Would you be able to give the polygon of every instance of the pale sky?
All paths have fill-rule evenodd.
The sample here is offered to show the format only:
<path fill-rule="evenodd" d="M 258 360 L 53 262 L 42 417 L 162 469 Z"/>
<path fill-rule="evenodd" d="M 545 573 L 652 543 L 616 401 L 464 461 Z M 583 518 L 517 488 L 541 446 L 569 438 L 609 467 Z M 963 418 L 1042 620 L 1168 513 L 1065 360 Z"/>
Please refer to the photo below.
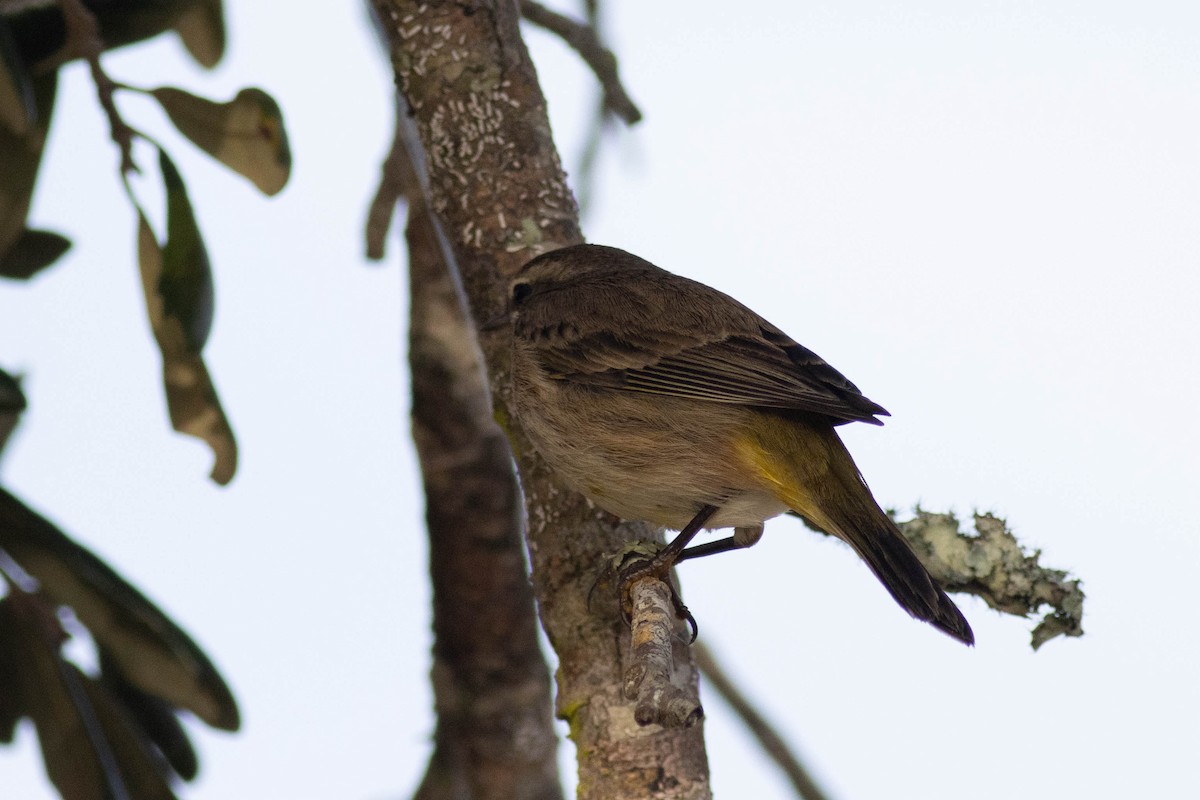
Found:
<path fill-rule="evenodd" d="M 609 35 L 645 122 L 607 144 L 586 235 L 733 294 L 829 361 L 893 414 L 884 426 L 841 429 L 881 504 L 1005 515 L 1026 545 L 1085 580 L 1085 637 L 1028 649 L 1031 622 L 997 614 L 972 598 L 957 598 L 979 641 L 971 650 L 906 617 L 847 548 L 778 519 L 755 549 L 685 564 L 681 580 L 704 639 L 797 746 L 835 799 L 1200 797 L 1200 615 L 1193 585 L 1200 565 L 1200 429 L 1193 406 L 1200 395 L 1200 10 L 1189 2 L 997 2 L 825 3 L 610 3 Z M 67 69 L 31 223 L 72 237 L 70 256 L 28 286 L 0 284 L 0 367 L 25 373 L 30 409 L 1 466 L 4 484 L 101 555 L 160 604 L 207 649 L 239 697 L 245 729 L 234 737 L 193 724 L 202 777 L 179 793 L 195 800 L 259 797 L 368 800 L 409 796 L 431 751 L 430 624 L 422 506 L 407 429 L 406 280 L 396 245 L 382 267 L 362 261 L 361 225 L 390 136 L 390 78 L 357 5 L 283 19 L 271 4 L 229 3 L 230 52 L 215 74 L 200 74 L 169 39 L 106 58 L 114 78 L 141 85 L 175 84 L 223 100 L 245 85 L 263 86 L 282 103 L 297 165 L 288 189 L 270 201 L 180 140 L 149 100 L 123 97 L 127 118 L 166 141 L 185 175 L 214 262 L 218 314 L 205 356 L 242 447 L 239 475 L 227 490 L 208 482 L 208 451 L 169 430 L 133 253 L 134 221 L 115 176 L 116 155 L 84 69 Z M 705 695 L 714 792 L 721 798 L 789 798 L 789 789 L 717 698 Z M 573 169 L 596 95 L 589 74 L 549 35 L 530 32 L 560 149 Z M 4 798 L 50 798 L 30 725 L 0 755 Z M 569 786 L 574 752 L 561 746 Z"/>

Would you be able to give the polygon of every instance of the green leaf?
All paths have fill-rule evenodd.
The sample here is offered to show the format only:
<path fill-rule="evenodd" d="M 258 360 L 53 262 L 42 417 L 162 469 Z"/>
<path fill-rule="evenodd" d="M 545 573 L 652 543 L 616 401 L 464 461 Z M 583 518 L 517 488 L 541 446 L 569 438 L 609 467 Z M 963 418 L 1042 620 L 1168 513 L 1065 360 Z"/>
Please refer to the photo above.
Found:
<path fill-rule="evenodd" d="M 176 800 L 163 771 L 122 709 L 101 686 L 62 657 L 61 646 L 64 636 L 51 610 L 39 595 L 16 590 L 0 601 L 0 639 L 9 647 L 8 658 L 16 670 L 15 692 L 19 695 L 22 714 L 30 717 L 35 724 L 47 774 L 64 799 L 85 800 L 121 797 L 143 800 Z"/>
<path fill-rule="evenodd" d="M 78 684 L 82 686 L 99 722 L 102 734 L 119 767 L 131 800 L 177 800 L 169 781 L 169 771 L 150 749 L 151 743 L 136 726 L 125 708 L 112 697 L 106 688 L 71 664 L 69 668 Z"/>
<path fill-rule="evenodd" d="M 62 633 L 53 614 L 41 605 L 36 597 L 11 588 L 9 595 L 0 601 L 0 638 L 6 646 L 6 655 L 16 679 L 13 689 L 19 700 L 20 713 L 32 719 L 36 727 L 48 776 L 63 797 L 102 797 L 100 790 L 106 783 L 106 775 L 95 754 L 77 703 L 64 679 L 64 664 L 60 652 Z M 74 752 L 78 756 L 73 762 L 63 757 L 64 752 Z"/>
<path fill-rule="evenodd" d="M 237 730 L 240 718 L 232 694 L 210 660 L 183 630 L 109 566 L 0 487 L 0 545 L 40 586 L 42 592 L 56 603 L 70 607 L 126 681 L 143 692 L 159 697 L 175 707 L 187 709 L 210 725 L 227 730 Z"/>
<path fill-rule="evenodd" d="M 199 0 L 84 0 L 83 4 L 94 17 L 99 27 L 99 39 L 106 52 L 154 37 L 173 28 Z M 38 0 L 0 0 L 0 5 L 10 23 L 15 40 L 19 42 L 26 64 L 36 65 L 40 62 L 59 63 L 64 59 L 77 59 L 82 57 L 76 42 L 69 40 L 61 3 Z M 63 50 L 68 44 L 76 44 L 69 53 Z"/>
<path fill-rule="evenodd" d="M 27 280 L 59 259 L 71 246 L 70 240 L 54 232 L 24 228 L 6 251 L 0 257 L 0 276 L 14 279 Z"/>
<path fill-rule="evenodd" d="M 215 67 L 222 57 L 225 49 L 226 34 L 221 0 L 197 0 L 176 21 L 175 30 L 190 55 L 202 66 L 209 69 Z"/>
<path fill-rule="evenodd" d="M 182 177 L 166 152 L 159 149 L 159 159 L 166 195 L 167 238 L 162 250 L 162 269 L 158 289 L 164 304 L 164 313 L 179 320 L 186 334 L 189 347 L 197 353 L 201 352 L 211 330 L 213 316 L 214 294 L 210 261 Z"/>
<path fill-rule="evenodd" d="M 10 435 L 18 423 L 20 415 L 27 407 L 27 403 L 18 380 L 0 368 L 0 453 L 2 453 Z"/>
<path fill-rule="evenodd" d="M 0 15 L 0 126 L 4 127 L 17 136 L 25 136 L 34 126 L 37 114 L 36 105 L 31 81 L 5 18 Z"/>
<path fill-rule="evenodd" d="M 4 259 L 10 249 L 21 240 L 26 229 L 26 220 L 43 150 L 57 88 L 57 72 L 35 78 L 32 84 L 37 107 L 36 122 L 26 134 L 18 135 L 5 126 L 0 124 L 0 227 L 0 260 Z"/>
<path fill-rule="evenodd" d="M 85 4 L 91 10 L 100 26 L 100 37 L 106 51 L 149 39 L 173 28 L 180 16 L 194 4 L 195 0 L 102 0 L 86 0 Z"/>
<path fill-rule="evenodd" d="M 207 153 L 248 179 L 267 195 L 274 195 L 284 187 L 290 174 L 291 156 L 281 112 L 278 105 L 270 95 L 257 88 L 242 89 L 234 99 L 223 104 L 199 97 L 173 87 L 161 87 L 151 91 L 179 131 Z"/>
<path fill-rule="evenodd" d="M 19 413 L 27 408 L 27 402 L 20 385 L 19 380 L 0 368 L 0 414 L 11 413 Z"/>
<path fill-rule="evenodd" d="M 120 705 L 134 722 L 141 733 L 155 747 L 178 776 L 187 781 L 194 779 L 198 772 L 198 761 L 194 748 L 173 707 L 162 699 L 142 691 L 127 680 L 111 655 L 105 649 L 99 648 L 100 669 L 99 682 Z"/>
<path fill-rule="evenodd" d="M 0 600 L 0 744 L 9 744 L 13 741 L 17 722 L 29 713 L 21 692 L 22 674 L 19 659 L 15 657 L 19 644 L 15 636 L 2 621 L 7 611 L 6 600 Z"/>
<path fill-rule="evenodd" d="M 161 278 L 164 268 L 164 254 L 142 210 L 137 207 L 139 264 L 150 322 L 163 359 L 163 378 L 170 419 L 175 430 L 201 439 L 208 444 L 214 455 L 214 464 L 210 478 L 223 486 L 233 479 L 237 465 L 237 448 L 233 433 L 219 401 L 206 366 L 200 355 L 192 348 L 181 319 L 166 313 L 164 299 L 160 292 Z"/>

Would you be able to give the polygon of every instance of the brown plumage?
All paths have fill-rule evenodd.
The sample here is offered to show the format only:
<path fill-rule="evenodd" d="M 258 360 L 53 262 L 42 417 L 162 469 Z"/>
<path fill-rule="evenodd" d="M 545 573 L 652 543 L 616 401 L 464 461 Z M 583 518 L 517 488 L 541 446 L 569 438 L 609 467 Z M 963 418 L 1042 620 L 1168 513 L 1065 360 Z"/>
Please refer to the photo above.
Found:
<path fill-rule="evenodd" d="M 737 529 L 743 541 L 753 541 L 766 520 L 790 509 L 851 545 L 906 612 L 969 644 L 974 641 L 968 622 L 923 567 L 895 525 L 878 506 L 834 428 L 851 420 L 876 424 L 887 411 L 867 398 L 843 375 L 747 307 L 715 289 L 665 271 L 621 249 L 578 244 L 530 260 L 512 282 L 510 306 L 514 403 L 517 416 L 539 452 L 563 479 L 610 513 L 681 530 L 705 505 L 717 508 L 704 527 Z"/>

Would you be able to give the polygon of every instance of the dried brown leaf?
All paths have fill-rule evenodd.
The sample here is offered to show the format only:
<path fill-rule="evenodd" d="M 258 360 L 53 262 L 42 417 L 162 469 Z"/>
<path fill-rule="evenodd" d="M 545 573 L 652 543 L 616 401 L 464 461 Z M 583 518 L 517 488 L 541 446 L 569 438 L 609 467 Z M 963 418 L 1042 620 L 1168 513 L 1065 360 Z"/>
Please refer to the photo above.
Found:
<path fill-rule="evenodd" d="M 290 176 L 291 154 L 281 112 L 275 100 L 265 92 L 256 88 L 243 88 L 231 102 L 217 103 L 174 87 L 161 87 L 151 91 L 179 131 L 207 153 L 248 179 L 267 195 L 274 195 L 283 188 Z"/>
<path fill-rule="evenodd" d="M 8 647 L 7 658 L 14 667 L 17 678 L 13 687 L 20 697 L 23 712 L 35 723 L 47 775 L 65 800 L 107 800 L 118 793 L 133 800 L 174 800 L 164 773 L 121 711 L 104 690 L 72 664 L 61 658 L 62 633 L 53 614 L 38 596 L 15 591 L 0 602 L 0 638 Z"/>
<path fill-rule="evenodd" d="M 202 357 L 192 349 L 183 321 L 169 314 L 160 289 L 164 263 L 163 252 L 144 214 L 138 209 L 138 238 L 139 265 L 141 270 L 148 314 L 153 332 L 163 358 L 163 379 L 171 422 L 176 431 L 202 439 L 208 444 L 214 455 L 214 463 L 210 478 L 222 485 L 229 483 L 235 475 L 237 464 L 237 446 L 232 430 L 225 415 Z"/>

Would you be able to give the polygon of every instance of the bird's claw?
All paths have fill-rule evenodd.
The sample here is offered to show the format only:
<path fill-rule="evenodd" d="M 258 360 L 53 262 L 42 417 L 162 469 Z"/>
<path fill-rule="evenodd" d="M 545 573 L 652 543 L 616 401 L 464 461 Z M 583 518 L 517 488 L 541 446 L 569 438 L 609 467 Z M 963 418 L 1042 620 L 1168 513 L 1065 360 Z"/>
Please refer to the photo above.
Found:
<path fill-rule="evenodd" d="M 698 635 L 698 625 L 694 616 L 682 601 L 671 577 L 672 561 L 657 557 L 664 546 L 654 543 L 639 542 L 630 544 L 612 558 L 609 565 L 593 587 L 593 592 L 599 584 L 616 585 L 622 616 L 627 625 L 632 623 L 632 607 L 631 588 L 637 580 L 648 578 L 659 580 L 668 587 L 676 617 L 686 622 L 691 632 L 689 644 L 693 643 Z"/>

